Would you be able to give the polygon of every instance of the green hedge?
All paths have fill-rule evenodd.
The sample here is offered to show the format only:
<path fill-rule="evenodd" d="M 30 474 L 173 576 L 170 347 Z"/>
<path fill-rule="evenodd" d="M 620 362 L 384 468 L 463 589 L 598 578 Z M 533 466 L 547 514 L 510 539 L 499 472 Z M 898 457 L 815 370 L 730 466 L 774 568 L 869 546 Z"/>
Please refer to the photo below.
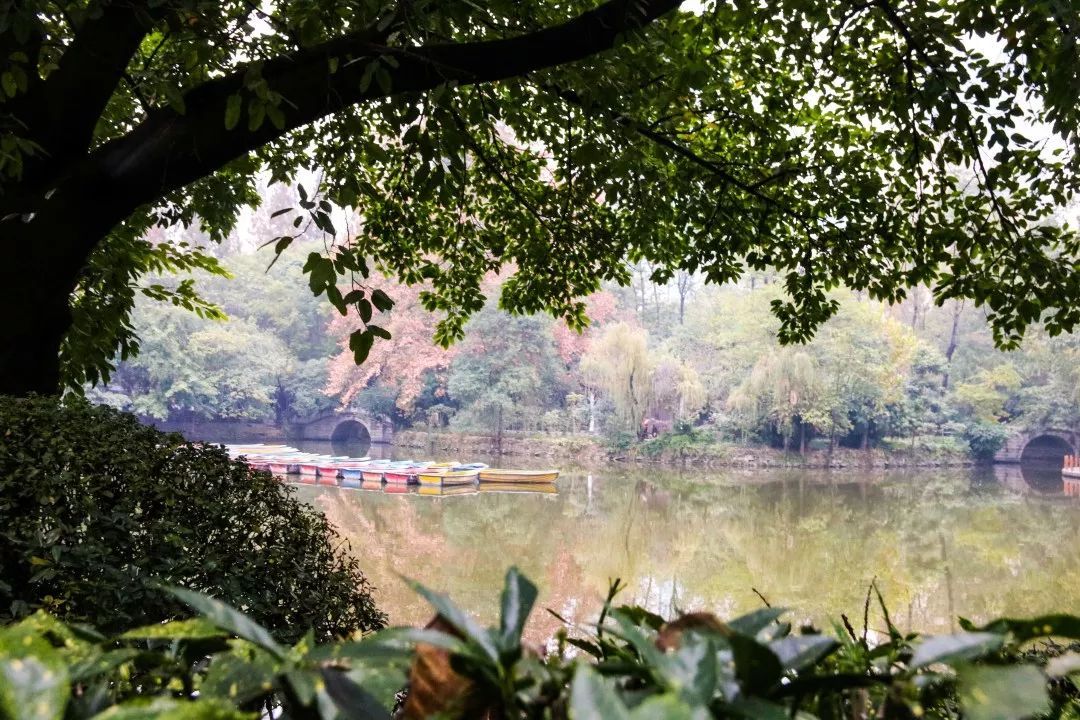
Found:
<path fill-rule="evenodd" d="M 43 609 L 64 620 L 90 623 L 106 633 L 185 615 L 188 609 L 158 587 L 163 584 L 187 587 L 213 595 L 239 608 L 286 640 L 295 640 L 311 627 L 320 639 L 384 625 L 385 619 L 373 604 L 370 585 L 340 539 L 321 513 L 294 498 L 291 490 L 267 474 L 230 460 L 222 448 L 192 444 L 139 423 L 135 417 L 78 400 L 0 398 L 0 623 Z"/>

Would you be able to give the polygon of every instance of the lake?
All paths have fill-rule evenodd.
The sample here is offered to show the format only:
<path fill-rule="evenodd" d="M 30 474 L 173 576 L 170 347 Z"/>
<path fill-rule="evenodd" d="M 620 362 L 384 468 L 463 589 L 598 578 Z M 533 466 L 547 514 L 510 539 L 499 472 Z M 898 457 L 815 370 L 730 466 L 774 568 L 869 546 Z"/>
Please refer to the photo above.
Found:
<path fill-rule="evenodd" d="M 992 468 L 929 468 L 916 471 L 680 470 L 614 465 L 605 471 L 564 469 L 555 494 L 479 492 L 441 497 L 298 485 L 298 496 L 324 511 L 350 544 L 376 589 L 376 600 L 394 623 L 424 623 L 431 612 L 399 579 L 405 575 L 446 593 L 490 623 L 497 619 L 499 590 L 507 566 L 516 565 L 542 589 L 527 635 L 536 640 L 551 636 L 560 625 L 546 607 L 575 622 L 593 618 L 612 578 L 621 578 L 627 587 L 619 598 L 661 612 L 708 609 L 726 618 L 761 606 L 762 600 L 793 609 L 792 618 L 827 627 L 842 611 L 860 626 L 868 586 L 875 577 L 895 622 L 904 630 L 948 632 L 959 615 L 979 620 L 1000 616 L 1080 610 L 1080 499 L 1064 494 L 1059 472 L 1023 473 L 1015 465 Z M 883 624 L 872 615 L 872 628 Z"/>

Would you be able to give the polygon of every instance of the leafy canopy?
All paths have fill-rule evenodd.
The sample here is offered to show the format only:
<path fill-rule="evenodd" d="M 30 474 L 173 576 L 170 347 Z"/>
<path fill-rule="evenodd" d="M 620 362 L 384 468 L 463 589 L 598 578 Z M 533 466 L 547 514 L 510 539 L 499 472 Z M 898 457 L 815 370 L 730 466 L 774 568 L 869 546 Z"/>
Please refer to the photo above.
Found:
<path fill-rule="evenodd" d="M 937 3 L 704 0 L 692 10 L 656 0 L 384 3 L 380 0 L 278 0 L 264 3 L 173 0 L 122 3 L 93 0 L 84 3 L 22 2 L 0 17 L 4 53 L 1 182 L 6 196 L 48 191 L 30 170 L 46 149 L 20 120 L 19 103 L 43 79 L 65 71 L 68 56 L 135 11 L 144 31 L 95 122 L 89 160 L 115 161 L 119 152 L 133 153 L 122 187 L 134 203 L 105 242 L 96 246 L 91 264 L 155 223 L 198 223 L 215 238 L 231 229 L 241 208 L 257 202 L 254 178 L 264 169 L 277 181 L 294 181 L 300 168 L 317 168 L 322 182 L 302 199 L 294 226 L 340 238 L 306 264 L 314 293 L 325 294 L 343 312 L 352 304 L 366 318 L 391 304 L 364 283 L 371 264 L 408 283 L 430 280 L 422 302 L 446 315 L 435 336 L 443 344 L 460 337 L 467 317 L 483 306 L 483 275 L 509 267 L 516 272 L 502 287 L 501 305 L 514 312 L 548 311 L 584 325 L 582 298 L 606 281 L 629 282 L 628 260 L 648 259 L 660 281 L 680 270 L 703 273 L 714 284 L 732 280 L 747 268 L 778 268 L 788 294 L 774 304 L 784 341 L 802 341 L 837 310 L 827 291 L 841 283 L 894 302 L 915 282 L 933 285 L 939 300 L 962 296 L 987 306 L 998 344 L 1015 347 L 1031 323 L 1044 321 L 1051 334 L 1071 330 L 1080 318 L 1080 243 L 1055 215 L 1073 196 L 1079 181 L 1076 43 L 1080 12 L 1074 3 L 962 0 Z M 98 303 L 77 321 L 99 323 L 99 345 L 129 347 L 128 306 Z M 121 294 L 133 278 L 89 272 L 75 299 Z M 372 322 L 353 338 L 357 360 L 387 331 Z M 69 366 L 103 365 L 101 348 L 70 353 Z M 273 244 L 282 253 L 295 236 L 282 233 Z M 336 208 L 352 209 L 345 228 Z"/>

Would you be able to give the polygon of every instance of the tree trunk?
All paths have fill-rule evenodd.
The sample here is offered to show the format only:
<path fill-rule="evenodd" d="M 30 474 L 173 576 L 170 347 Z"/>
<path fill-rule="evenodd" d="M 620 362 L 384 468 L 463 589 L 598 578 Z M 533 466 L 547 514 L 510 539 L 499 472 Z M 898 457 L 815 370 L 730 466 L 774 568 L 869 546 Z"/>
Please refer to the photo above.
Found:
<path fill-rule="evenodd" d="M 950 340 L 945 352 L 946 364 L 942 382 L 942 386 L 945 390 L 949 388 L 952 358 L 957 348 L 958 338 L 958 330 L 960 318 L 963 310 L 963 303 L 954 300 L 954 310 L 950 335 Z"/>
<path fill-rule="evenodd" d="M 55 395 L 60 393 L 60 348 L 72 322 L 69 300 L 91 249 L 108 233 L 112 223 L 93 213 L 95 194 L 57 190 L 28 222 L 18 217 L 0 220 L 0 328 L 0 394 L 22 396 L 32 394 Z"/>
<path fill-rule="evenodd" d="M 587 393 L 588 409 L 588 434 L 596 434 L 596 392 L 590 389 Z"/>
<path fill-rule="evenodd" d="M 861 443 L 861 450 L 868 450 L 870 426 L 868 421 L 864 426 Z"/>
<path fill-rule="evenodd" d="M 800 455 L 806 455 L 806 446 L 807 442 L 806 433 L 806 426 L 805 422 L 800 421 Z"/>

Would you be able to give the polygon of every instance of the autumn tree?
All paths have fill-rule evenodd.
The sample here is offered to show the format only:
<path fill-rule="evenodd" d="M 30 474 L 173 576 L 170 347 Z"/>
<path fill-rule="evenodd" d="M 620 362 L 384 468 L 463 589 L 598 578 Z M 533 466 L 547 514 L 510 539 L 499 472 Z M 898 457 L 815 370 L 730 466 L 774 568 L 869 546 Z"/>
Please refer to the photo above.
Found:
<path fill-rule="evenodd" d="M 139 276 L 163 268 L 212 264 L 192 249 L 145 241 L 152 225 L 197 224 L 215 240 L 227 236 L 242 208 L 258 203 L 257 177 L 293 180 L 302 166 L 319 170 L 322 181 L 301 197 L 293 232 L 275 239 L 280 252 L 306 227 L 334 235 L 337 208 L 355 208 L 363 220 L 356 237 L 307 262 L 311 288 L 342 309 L 372 299 L 364 270 L 376 265 L 405 282 L 431 281 L 424 307 L 444 313 L 436 338 L 450 343 L 484 302 L 479 277 L 505 266 L 517 269 L 501 290 L 502 305 L 517 312 L 549 311 L 580 324 L 585 297 L 605 281 L 630 282 L 627 260 L 649 264 L 657 284 L 682 269 L 715 284 L 774 267 L 788 294 L 775 306 L 784 340 L 803 340 L 837 309 L 824 290 L 843 282 L 878 299 L 897 300 L 914 284 L 932 285 L 937 299 L 968 298 L 987 307 L 1000 344 L 1014 344 L 1040 318 L 1052 332 L 1071 329 L 1080 318 L 1077 235 L 1048 221 L 1076 190 L 1079 68 L 1075 56 L 1080 9 L 1073 3 L 960 0 L 946 4 L 707 0 L 680 12 L 678 0 L 488 0 L 477 2 L 118 0 L 22 0 L 2 5 L 0 25 L 0 393 L 56 392 L 61 372 L 100 379 L 116 350 L 136 347 L 129 298 Z M 356 329 L 355 346 L 363 351 L 388 333 L 376 323 Z M 200 307 L 189 289 L 163 298 Z"/>
<path fill-rule="evenodd" d="M 421 286 L 407 286 L 383 277 L 377 280 L 381 290 L 392 295 L 394 302 L 384 326 L 394 337 L 394 343 L 382 343 L 373 347 L 363 364 L 356 364 L 354 350 L 349 346 L 352 334 L 363 321 L 357 310 L 351 309 L 348 315 L 335 317 L 330 323 L 330 333 L 338 339 L 340 350 L 329 362 L 329 379 L 325 393 L 339 398 L 342 405 L 348 405 L 365 389 L 376 383 L 392 391 L 396 408 L 406 415 L 411 413 L 428 380 L 434 375 L 437 379 L 437 393 L 445 394 L 446 374 L 457 352 L 456 346 L 446 349 L 434 345 L 431 340 L 438 317 L 423 307 L 420 298 Z"/>

